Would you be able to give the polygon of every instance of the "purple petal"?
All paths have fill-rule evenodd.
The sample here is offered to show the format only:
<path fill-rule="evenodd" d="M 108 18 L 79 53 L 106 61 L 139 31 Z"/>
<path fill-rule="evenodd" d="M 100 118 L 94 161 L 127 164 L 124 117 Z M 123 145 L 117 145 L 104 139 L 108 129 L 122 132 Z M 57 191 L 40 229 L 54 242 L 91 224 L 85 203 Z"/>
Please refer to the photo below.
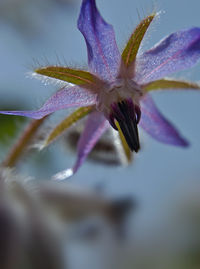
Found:
<path fill-rule="evenodd" d="M 170 144 L 172 145 L 185 147 L 189 145 L 189 144 L 184 138 L 183 139 L 179 133 L 168 120 L 164 118 L 162 114 L 159 112 L 154 103 L 151 97 L 146 95 L 142 100 L 141 103 L 141 108 L 142 114 L 140 122 L 140 126 L 150 135 L 155 139 L 163 143 Z"/>
<path fill-rule="evenodd" d="M 65 109 L 71 107 L 87 106 L 92 105 L 96 103 L 96 95 L 89 92 L 79 87 L 65 87 L 67 88 L 63 88 L 58 91 L 46 101 L 44 105 L 38 110 L 34 111 L 0 111 L 1 114 L 5 114 L 14 115 L 24 116 L 36 119 L 39 119 L 58 110 Z"/>
<path fill-rule="evenodd" d="M 107 121 L 102 113 L 97 111 L 93 111 L 88 117 L 85 128 L 79 140 L 77 149 L 78 153 L 77 159 L 75 164 L 73 167 L 55 174 L 52 178 L 54 180 L 64 180 L 72 176 L 77 171 L 89 154 L 102 135 L 108 128 L 110 125 L 108 121 Z"/>
<path fill-rule="evenodd" d="M 102 135 L 107 129 L 110 126 L 108 122 L 102 113 L 97 111 L 95 111 L 89 115 L 85 128 L 79 140 L 78 145 L 78 153 L 77 160 L 73 168 L 73 172 L 75 173 L 87 157 L 90 152 L 93 148 Z"/>
<path fill-rule="evenodd" d="M 136 75 L 135 80 L 140 83 L 146 83 L 150 81 L 159 79 L 170 74 L 174 72 L 180 71 L 194 66 L 200 57 L 200 28 L 190 28 L 192 29 L 179 31 L 170 35 L 152 48 L 137 58 L 136 71 Z"/>
<path fill-rule="evenodd" d="M 117 47 L 113 27 L 105 22 L 98 11 L 96 5 L 95 0 L 83 0 L 79 17 L 78 22 L 78 28 L 84 36 L 86 42 L 88 53 L 88 58 L 89 66 L 93 72 L 97 73 L 103 78 L 111 80 L 117 73 L 120 60 L 121 56 Z"/>

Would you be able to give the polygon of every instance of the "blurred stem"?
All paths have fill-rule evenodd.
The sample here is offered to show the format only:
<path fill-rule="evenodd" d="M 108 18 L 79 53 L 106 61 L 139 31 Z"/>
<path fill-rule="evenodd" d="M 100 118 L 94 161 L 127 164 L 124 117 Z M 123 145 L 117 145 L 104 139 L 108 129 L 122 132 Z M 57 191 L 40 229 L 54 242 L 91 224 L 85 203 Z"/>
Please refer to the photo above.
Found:
<path fill-rule="evenodd" d="M 19 161 L 23 154 L 25 149 L 26 149 L 29 144 L 29 143 L 34 136 L 37 131 L 44 121 L 48 116 L 46 116 L 41 119 L 37 120 L 32 120 L 29 124 L 25 129 L 22 134 L 14 145 L 7 157 L 3 162 L 2 165 L 5 167 L 14 167 L 18 161 Z"/>

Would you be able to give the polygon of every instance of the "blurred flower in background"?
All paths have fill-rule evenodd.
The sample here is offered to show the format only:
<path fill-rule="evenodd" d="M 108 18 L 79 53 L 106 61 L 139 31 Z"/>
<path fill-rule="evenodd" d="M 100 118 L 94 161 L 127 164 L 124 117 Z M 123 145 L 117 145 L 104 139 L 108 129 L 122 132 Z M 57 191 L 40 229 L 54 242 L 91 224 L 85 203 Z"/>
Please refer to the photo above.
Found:
<path fill-rule="evenodd" d="M 0 259 L 0 263 L 1 269 L 32 268 L 68 268 L 68 262 L 66 262 L 68 255 L 65 251 L 65 248 L 71 245 L 73 241 L 79 238 L 90 240 L 98 241 L 98 234 L 103 232 L 101 230 L 109 227 L 112 232 L 111 241 L 115 238 L 120 241 L 124 239 L 124 223 L 128 212 L 135 207 L 134 202 L 130 199 L 123 199 L 112 201 L 97 192 L 70 184 L 51 182 L 39 182 L 19 176 L 8 169 L 0 169 L 0 176 L 1 197 L 0 216 L 0 248 L 1 252 Z"/>
<path fill-rule="evenodd" d="M 139 269 L 152 268 L 181 269 L 188 268 L 195 269 L 200 267 L 199 250 L 200 244 L 199 223 L 200 219 L 199 196 L 200 187 L 199 183 L 194 187 L 185 186 L 181 195 L 177 196 L 176 188 L 171 196 L 171 200 L 159 214 L 153 223 L 139 224 L 149 228 L 142 231 L 138 226 L 137 219 L 142 209 L 141 203 L 127 197 L 110 199 L 97 188 L 96 190 L 81 187 L 76 184 L 59 182 L 39 181 L 19 175 L 8 169 L 0 169 L 1 198 L 0 215 L 0 235 L 1 239 L 0 246 L 1 251 L 0 260 L 1 269 L 36 268 L 54 268 L 58 269 L 71 268 L 102 268 L 106 269 L 117 268 L 134 268 Z"/>

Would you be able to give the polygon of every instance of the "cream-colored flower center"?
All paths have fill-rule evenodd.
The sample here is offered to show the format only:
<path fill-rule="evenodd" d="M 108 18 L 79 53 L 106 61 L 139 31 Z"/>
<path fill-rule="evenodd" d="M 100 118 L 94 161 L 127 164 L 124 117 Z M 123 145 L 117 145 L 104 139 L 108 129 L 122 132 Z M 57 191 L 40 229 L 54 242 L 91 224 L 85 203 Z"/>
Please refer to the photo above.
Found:
<path fill-rule="evenodd" d="M 97 109 L 102 112 L 103 112 L 107 118 L 109 114 L 111 109 L 111 104 L 121 102 L 121 101 L 126 99 L 131 98 L 135 104 L 139 105 L 139 99 L 140 99 L 142 95 L 142 91 L 139 85 L 132 80 L 128 79 L 118 79 L 101 89 L 100 93 L 98 94 L 97 103 Z"/>

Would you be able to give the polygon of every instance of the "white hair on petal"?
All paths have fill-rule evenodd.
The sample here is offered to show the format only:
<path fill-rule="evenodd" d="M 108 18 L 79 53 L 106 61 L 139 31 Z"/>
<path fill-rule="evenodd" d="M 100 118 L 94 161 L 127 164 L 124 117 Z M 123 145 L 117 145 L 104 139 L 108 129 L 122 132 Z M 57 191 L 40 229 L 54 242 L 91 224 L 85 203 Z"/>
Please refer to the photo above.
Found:
<path fill-rule="evenodd" d="M 36 79 L 40 80 L 45 85 L 52 85 L 61 87 L 74 86 L 74 84 L 70 83 L 54 78 L 50 78 L 46 76 L 38 74 L 35 72 L 28 72 L 26 76 L 27 77 L 33 79 L 33 78 Z"/>

